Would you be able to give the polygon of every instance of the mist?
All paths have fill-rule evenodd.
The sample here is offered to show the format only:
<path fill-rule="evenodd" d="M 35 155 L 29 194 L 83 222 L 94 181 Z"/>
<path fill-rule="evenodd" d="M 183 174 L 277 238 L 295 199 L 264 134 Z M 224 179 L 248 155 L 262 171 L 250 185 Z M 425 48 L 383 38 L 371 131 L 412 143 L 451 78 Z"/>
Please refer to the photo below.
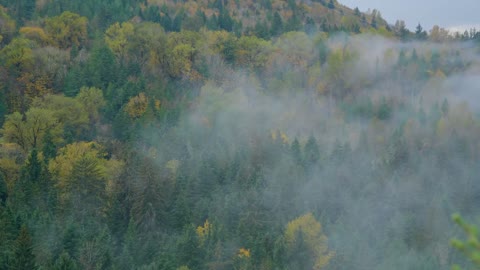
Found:
<path fill-rule="evenodd" d="M 480 169 L 477 165 L 479 145 L 476 139 L 479 133 L 478 110 L 479 81 L 478 76 L 479 54 L 475 45 L 459 43 L 440 44 L 424 42 L 401 43 L 370 35 L 329 37 L 325 42 L 331 51 L 339 49 L 352 54 L 340 71 L 344 89 L 333 83 L 326 86 L 325 94 L 316 92 L 302 81 L 288 85 L 288 89 L 266 91 L 274 80 L 283 76 L 267 77 L 247 71 L 227 70 L 234 73 L 222 82 L 209 81 L 200 89 L 198 102 L 180 118 L 179 125 L 169 134 L 160 134 L 153 129 L 145 131 L 150 147 L 156 149 L 158 166 L 163 166 L 167 160 L 180 160 L 179 172 L 198 163 L 209 164 L 198 169 L 200 174 L 207 173 L 208 182 L 197 181 L 193 175 L 185 176 L 188 185 L 195 185 L 195 189 L 210 190 L 208 197 L 194 197 L 193 213 L 202 203 L 211 208 L 208 214 L 197 213 L 194 223 L 201 224 L 204 219 L 216 220 L 218 224 L 241 223 L 248 230 L 281 234 L 288 222 L 306 213 L 313 213 L 323 227 L 330 248 L 335 254 L 326 269 L 449 269 L 458 255 L 450 246 L 450 239 L 458 233 L 450 217 L 457 212 L 470 218 L 478 214 L 480 187 L 476 182 Z M 432 54 L 453 55 L 458 52 L 458 63 L 451 63 L 450 58 L 442 56 L 435 67 L 411 68 L 423 59 L 430 59 Z M 307 142 L 314 138 L 319 156 L 309 159 Z M 285 74 L 302 72 L 299 66 L 278 67 Z M 325 76 L 333 62 L 326 61 L 321 67 L 320 77 Z M 246 246 L 253 244 L 245 237 L 235 245 Z M 414 62 L 402 63 L 402 58 L 411 59 L 415 50 Z M 171 145 L 171 138 L 175 138 L 179 145 Z M 240 158 L 242 166 L 235 168 L 231 164 L 237 164 Z M 340 97 L 334 91 L 346 91 Z M 319 55 L 312 54 L 310 61 Z"/>

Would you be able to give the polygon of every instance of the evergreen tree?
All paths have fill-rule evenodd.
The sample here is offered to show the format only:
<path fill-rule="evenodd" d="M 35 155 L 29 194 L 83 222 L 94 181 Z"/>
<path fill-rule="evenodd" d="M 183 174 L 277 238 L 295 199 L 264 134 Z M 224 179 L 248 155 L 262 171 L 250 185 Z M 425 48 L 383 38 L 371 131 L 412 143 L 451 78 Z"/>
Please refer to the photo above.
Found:
<path fill-rule="evenodd" d="M 31 152 L 25 166 L 26 166 L 26 171 L 25 169 L 26 175 L 25 174 L 26 179 L 24 179 L 28 182 L 25 184 L 38 182 L 40 178 L 42 170 L 42 165 L 39 159 L 38 158 L 38 152 L 36 148 L 34 148 Z"/>
<path fill-rule="evenodd" d="M 222 29 L 229 32 L 232 31 L 234 23 L 234 22 L 229 13 L 228 10 L 222 10 L 219 15 L 218 22 L 220 29 Z"/>
<path fill-rule="evenodd" d="M 358 7 L 355 7 L 354 12 L 355 15 L 357 16 L 361 16 L 361 13 Z"/>
<path fill-rule="evenodd" d="M 291 154 L 293 159 L 296 163 L 300 165 L 303 162 L 301 150 L 299 142 L 297 138 L 295 138 L 291 145 Z"/>
<path fill-rule="evenodd" d="M 283 21 L 280 14 L 279 15 L 278 11 L 275 11 L 271 25 L 271 29 L 270 31 L 272 36 L 278 36 L 282 34 L 284 26 L 283 25 Z"/>
<path fill-rule="evenodd" d="M 56 146 L 53 141 L 53 137 L 50 130 L 47 130 L 47 131 L 43 139 L 43 142 L 42 153 L 45 161 L 48 165 L 49 160 L 55 157 L 56 155 L 56 150 L 57 152 Z"/>
<path fill-rule="evenodd" d="M 106 46 L 101 46 L 101 47 L 93 49 L 92 53 L 87 64 L 87 68 L 89 76 L 91 82 L 90 86 L 93 86 L 102 89 L 106 89 L 110 83 L 115 83 L 117 77 L 116 75 L 118 70 L 116 63 L 115 56 L 111 50 Z M 77 94 L 80 89 L 77 89 L 76 92 Z"/>
<path fill-rule="evenodd" d="M 178 32 L 180 32 L 182 28 L 183 18 L 183 14 L 177 14 L 174 19 L 172 23 L 171 31 Z"/>
<path fill-rule="evenodd" d="M 301 29 L 302 27 L 302 23 L 296 13 L 293 13 L 292 15 L 287 22 L 285 28 L 285 32 L 293 31 L 297 31 Z"/>
<path fill-rule="evenodd" d="M 331 9 L 335 9 L 335 5 L 334 0 L 330 0 L 328 4 L 328 8 Z"/>
<path fill-rule="evenodd" d="M 315 22 L 311 17 L 307 17 L 305 25 L 305 32 L 309 34 L 315 33 L 317 31 Z"/>
<path fill-rule="evenodd" d="M 415 38 L 419 40 L 425 40 L 427 37 L 427 32 L 423 30 L 423 27 L 419 24 L 421 23 L 419 23 L 416 28 L 415 33 Z"/>
<path fill-rule="evenodd" d="M 10 269 L 15 270 L 32 270 L 37 269 L 35 261 L 35 257 L 33 253 L 32 240 L 27 227 L 23 225 L 20 230 L 20 232 L 14 244 L 14 250 L 12 258 L 10 265 Z"/>
<path fill-rule="evenodd" d="M 35 11 L 36 5 L 35 0 L 16 0 L 15 12 L 15 16 L 21 25 L 22 25 L 27 21 L 31 20 Z"/>
<path fill-rule="evenodd" d="M 304 149 L 305 157 L 305 161 L 308 163 L 307 166 L 312 165 L 318 162 L 320 158 L 320 153 L 318 145 L 315 138 L 316 137 L 310 136 L 306 144 Z"/>
<path fill-rule="evenodd" d="M 165 31 L 170 32 L 170 31 L 174 31 L 173 27 L 173 23 L 171 18 L 168 12 L 164 14 L 166 15 L 161 16 L 160 23 L 165 30 Z"/>
<path fill-rule="evenodd" d="M 256 36 L 263 39 L 268 39 L 270 35 L 269 34 L 268 27 L 266 22 L 257 21 L 256 25 L 255 26 L 255 36 Z"/>
<path fill-rule="evenodd" d="M 8 194 L 7 185 L 5 181 L 5 178 L 2 172 L 0 172 L 0 208 L 5 205 L 5 203 L 8 197 Z"/>
<path fill-rule="evenodd" d="M 375 28 L 376 30 L 378 26 L 377 24 L 377 20 L 375 15 L 373 15 L 372 18 L 371 23 L 371 27 Z"/>
<path fill-rule="evenodd" d="M 179 240 L 177 247 L 177 262 L 181 265 L 187 265 L 191 269 L 203 269 L 203 261 L 204 257 L 203 250 L 200 245 L 200 242 L 193 225 L 190 225 L 185 228 L 182 236 Z"/>
<path fill-rule="evenodd" d="M 216 15 L 217 14 L 214 14 L 207 18 L 206 27 L 210 30 L 218 30 L 218 19 Z"/>
<path fill-rule="evenodd" d="M 77 265 L 75 261 L 68 253 L 64 251 L 58 258 L 55 262 L 54 267 L 53 265 L 53 270 L 74 270 L 78 269 Z"/>

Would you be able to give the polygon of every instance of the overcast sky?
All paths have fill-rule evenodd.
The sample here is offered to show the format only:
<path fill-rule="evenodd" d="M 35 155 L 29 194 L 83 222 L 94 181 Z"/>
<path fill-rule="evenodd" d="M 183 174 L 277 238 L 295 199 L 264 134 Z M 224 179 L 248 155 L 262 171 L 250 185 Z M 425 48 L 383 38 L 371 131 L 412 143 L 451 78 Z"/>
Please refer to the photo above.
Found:
<path fill-rule="evenodd" d="M 476 26 L 477 30 L 480 28 L 480 0 L 337 0 L 341 3 L 352 8 L 358 7 L 362 11 L 366 11 L 369 9 L 378 9 L 381 13 L 383 18 L 393 25 L 397 19 L 405 20 L 408 28 L 413 30 L 419 22 L 425 30 L 429 30 L 436 24 L 445 28 L 472 26 Z"/>

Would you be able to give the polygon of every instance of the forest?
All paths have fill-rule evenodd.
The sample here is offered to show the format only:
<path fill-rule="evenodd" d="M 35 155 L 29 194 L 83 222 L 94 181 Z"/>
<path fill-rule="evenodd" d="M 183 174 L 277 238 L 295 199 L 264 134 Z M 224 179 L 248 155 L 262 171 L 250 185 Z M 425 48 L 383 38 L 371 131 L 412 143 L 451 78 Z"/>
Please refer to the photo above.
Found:
<path fill-rule="evenodd" d="M 426 270 L 473 269 L 480 268 L 480 242 L 477 228 L 480 223 L 480 103 L 480 32 L 475 29 L 456 34 L 438 26 L 425 31 L 419 23 L 414 32 L 407 29 L 404 21 L 387 22 L 378 10 L 365 12 L 345 6 L 335 0 L 198 0 L 0 0 L 0 269 L 29 269 L 248 270 L 422 269 Z"/>

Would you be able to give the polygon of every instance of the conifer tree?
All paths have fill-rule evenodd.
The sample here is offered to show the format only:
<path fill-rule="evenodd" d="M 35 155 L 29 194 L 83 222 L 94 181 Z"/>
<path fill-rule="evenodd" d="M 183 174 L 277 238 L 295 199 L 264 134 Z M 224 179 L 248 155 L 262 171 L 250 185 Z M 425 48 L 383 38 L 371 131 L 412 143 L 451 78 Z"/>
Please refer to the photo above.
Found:
<path fill-rule="evenodd" d="M 15 270 L 32 270 L 37 269 L 35 262 L 35 257 L 33 253 L 32 239 L 26 226 L 24 225 L 20 228 L 20 232 L 14 244 L 14 250 L 12 259 L 10 265 L 10 269 Z"/>
<path fill-rule="evenodd" d="M 270 32 L 274 37 L 277 36 L 281 35 L 283 32 L 283 22 L 282 18 L 278 12 L 279 11 L 275 11 L 275 12 L 273 15 L 272 23 L 272 27 L 270 28 Z"/>

